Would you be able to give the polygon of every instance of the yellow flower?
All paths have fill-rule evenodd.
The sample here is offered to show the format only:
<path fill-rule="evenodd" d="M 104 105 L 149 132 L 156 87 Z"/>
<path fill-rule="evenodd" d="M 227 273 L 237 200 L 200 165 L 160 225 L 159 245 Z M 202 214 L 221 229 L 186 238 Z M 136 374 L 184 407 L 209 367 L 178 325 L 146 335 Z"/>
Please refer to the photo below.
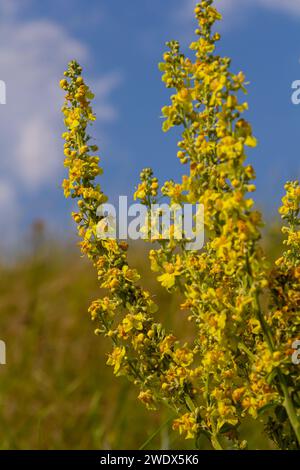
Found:
<path fill-rule="evenodd" d="M 108 360 L 107 361 L 107 365 L 110 365 L 114 367 L 114 374 L 116 375 L 120 375 L 121 369 L 122 364 L 126 354 L 126 351 L 124 345 L 123 347 L 115 347 L 113 351 L 109 356 Z"/>
<path fill-rule="evenodd" d="M 67 90 L 68 83 L 66 79 L 61 79 L 63 80 L 60 80 L 59 84 L 61 88 L 65 90 L 66 88 Z"/>
<path fill-rule="evenodd" d="M 146 318 L 145 317 L 142 313 L 139 313 L 135 315 L 129 314 L 124 318 L 122 323 L 123 325 L 124 331 L 127 333 L 133 329 L 140 331 L 143 330 L 143 322 L 144 322 Z"/>
<path fill-rule="evenodd" d="M 173 424 L 173 428 L 174 430 L 178 430 L 180 434 L 186 434 L 186 439 L 193 439 L 197 433 L 198 427 L 194 414 L 190 413 L 185 413 L 182 417 L 175 420 Z"/>
<path fill-rule="evenodd" d="M 124 265 L 122 269 L 124 276 L 124 278 L 128 281 L 135 283 L 136 282 L 140 279 L 140 275 L 138 274 L 136 270 L 132 269 L 129 268 L 128 265 Z"/>
<path fill-rule="evenodd" d="M 162 286 L 168 289 L 172 288 L 174 286 L 175 282 L 175 274 L 173 273 L 165 273 L 157 277 L 158 281 L 162 284 Z"/>
<path fill-rule="evenodd" d="M 183 367 L 188 367 L 193 361 L 193 357 L 194 359 L 193 353 L 187 348 L 179 348 L 175 351 L 174 355 L 174 359 L 177 364 Z"/>
<path fill-rule="evenodd" d="M 138 399 L 147 406 L 147 408 L 151 409 L 155 409 L 155 399 L 153 394 L 150 389 L 145 391 L 141 391 L 138 396 Z"/>
<path fill-rule="evenodd" d="M 160 351 L 164 356 L 164 354 L 168 354 L 171 355 L 173 350 L 174 345 L 176 341 L 176 337 L 173 335 L 169 335 L 165 337 L 161 343 L 159 349 L 160 347 Z"/>

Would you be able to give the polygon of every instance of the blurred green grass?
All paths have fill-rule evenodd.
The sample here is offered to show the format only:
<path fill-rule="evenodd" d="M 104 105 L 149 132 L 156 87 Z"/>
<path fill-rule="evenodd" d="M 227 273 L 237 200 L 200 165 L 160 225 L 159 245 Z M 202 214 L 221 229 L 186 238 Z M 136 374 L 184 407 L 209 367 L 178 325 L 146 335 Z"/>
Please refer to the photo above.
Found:
<path fill-rule="evenodd" d="M 0 366 L 0 449 L 138 449 L 155 433 L 146 447 L 152 449 L 193 449 L 193 442 L 182 439 L 171 430 L 171 423 L 162 426 L 170 417 L 167 410 L 162 409 L 155 413 L 147 411 L 136 399 L 138 391 L 124 379 L 114 377 L 111 368 L 106 365 L 106 357 L 111 345 L 105 338 L 96 337 L 87 311 L 90 301 L 97 298 L 100 294 L 94 270 L 88 261 L 80 257 L 79 251 L 70 244 L 46 241 L 39 244 L 34 238 L 33 249 L 25 255 L 20 255 L 14 263 L 0 265 L 0 338 L 6 342 L 7 352 L 7 364 Z M 178 299 L 160 288 L 153 275 L 149 275 L 146 251 L 139 247 L 131 257 L 132 263 L 137 266 L 145 277 L 146 287 L 150 287 L 160 305 L 161 321 L 177 332 L 184 332 L 185 337 L 189 337 L 189 329 L 183 313 L 178 310 Z M 248 423 L 244 430 L 245 437 L 249 438 L 252 448 L 269 448 L 270 444 L 262 437 L 262 425 L 258 423 Z M 274 228 L 274 233 L 269 233 L 267 246 L 272 258 L 278 250 L 278 230 Z"/>

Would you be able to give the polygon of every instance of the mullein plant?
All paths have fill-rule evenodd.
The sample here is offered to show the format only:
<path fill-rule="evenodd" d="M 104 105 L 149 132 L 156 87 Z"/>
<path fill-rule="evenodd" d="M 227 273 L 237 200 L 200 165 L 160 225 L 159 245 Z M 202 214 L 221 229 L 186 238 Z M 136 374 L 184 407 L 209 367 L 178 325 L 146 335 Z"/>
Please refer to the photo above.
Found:
<path fill-rule="evenodd" d="M 263 421 L 265 431 L 280 449 L 297 449 L 300 445 L 300 392 L 299 367 L 292 362 L 293 342 L 299 338 L 300 281 L 300 234 L 299 229 L 300 187 L 298 181 L 288 183 L 280 212 L 284 220 L 285 252 L 272 268 L 268 265 L 259 243 L 262 218 L 249 194 L 255 191 L 253 167 L 246 162 L 246 149 L 257 145 L 251 126 L 242 116 L 247 109 L 247 103 L 240 99 L 246 91 L 245 75 L 241 72 L 235 74 L 230 71 L 230 58 L 218 56 L 215 51 L 220 35 L 213 31 L 214 23 L 222 17 L 213 6 L 213 0 L 205 0 L 196 5 L 195 14 L 198 24 L 195 41 L 189 46 L 196 56 L 192 60 L 183 54 L 177 41 L 171 41 L 159 67 L 166 87 L 174 90 L 170 104 L 162 108 L 164 132 L 178 125 L 182 130 L 177 157 L 186 169 L 181 182 L 167 181 L 160 187 L 150 168 L 143 170 L 134 197 L 148 208 L 162 197 L 171 204 L 202 203 L 205 209 L 206 244 L 202 250 L 188 250 L 186 239 L 176 240 L 171 227 L 169 240 L 159 239 L 150 251 L 150 268 L 157 273 L 158 281 L 170 292 L 180 290 L 184 297 L 181 308 L 187 320 L 194 323 L 194 339 L 184 344 L 158 322 L 159 310 L 150 293 L 139 285 L 140 274 L 127 263 L 127 243 L 110 238 L 104 239 L 97 238 L 97 208 L 107 200 L 95 178 L 102 173 L 96 148 L 88 134 L 88 127 L 95 119 L 91 106 L 93 95 L 83 79 L 81 66 L 71 61 L 59 85 L 67 92 L 63 110 L 67 130 L 63 135 L 64 141 L 65 166 L 69 169 L 69 177 L 63 181 L 64 195 L 78 200 L 78 210 L 72 214 L 77 226 L 82 251 L 92 262 L 96 269 L 100 286 L 107 294 L 91 303 L 89 311 L 96 326 L 95 333 L 111 338 L 113 347 L 107 361 L 117 376 L 125 375 L 139 388 L 138 397 L 150 410 L 162 403 L 173 409 L 176 415 L 172 427 L 187 438 L 193 438 L 197 447 L 201 435 L 205 435 L 214 449 L 232 448 L 245 449 L 249 445 L 240 436 L 241 424 L 250 418 Z"/>

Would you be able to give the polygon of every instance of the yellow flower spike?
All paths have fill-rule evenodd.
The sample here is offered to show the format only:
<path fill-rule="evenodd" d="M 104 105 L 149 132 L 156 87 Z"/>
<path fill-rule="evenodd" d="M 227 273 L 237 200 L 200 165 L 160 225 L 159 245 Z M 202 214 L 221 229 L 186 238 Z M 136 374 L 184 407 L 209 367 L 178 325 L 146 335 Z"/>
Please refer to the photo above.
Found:
<path fill-rule="evenodd" d="M 114 368 L 114 374 L 116 375 L 120 375 L 121 369 L 122 364 L 125 357 L 126 351 L 124 347 L 120 348 L 121 347 L 116 347 L 113 351 L 109 356 L 108 361 L 107 359 L 107 364 L 113 366 Z"/>
<path fill-rule="evenodd" d="M 186 435 L 186 439 L 193 439 L 197 433 L 198 427 L 195 416 L 191 413 L 186 413 L 180 418 L 175 420 L 173 424 L 173 428 L 174 430 L 178 430 L 180 434 L 184 434 Z"/>
<path fill-rule="evenodd" d="M 89 149 L 87 145 L 83 145 L 85 146 L 81 146 L 79 150 L 79 153 L 82 155 L 88 152 Z"/>
<path fill-rule="evenodd" d="M 59 84 L 62 89 L 66 90 L 68 86 L 68 81 L 66 79 L 62 79 Z"/>
<path fill-rule="evenodd" d="M 150 294 L 137 284 L 140 275 L 128 265 L 127 249 L 114 239 L 98 240 L 96 234 L 98 205 L 107 200 L 95 179 L 103 171 L 98 169 L 99 158 L 89 154 L 97 151 L 89 142 L 88 127 L 95 119 L 90 102 L 93 95 L 83 80 L 81 67 L 74 61 L 70 63 L 63 86 L 67 92 L 63 112 L 67 131 L 63 136 L 66 142 L 65 164 L 70 176 L 63 183 L 65 197 L 79 198 L 78 210 L 74 215 L 81 241 L 81 251 L 90 258 L 97 271 L 100 288 L 107 291 L 106 297 L 91 305 L 90 314 L 97 327 L 95 332 L 110 337 L 114 343 L 114 348 L 107 361 L 117 375 L 126 375 L 140 390 L 139 399 L 151 409 L 158 402 L 166 403 L 176 409 L 178 414 L 173 427 L 188 438 L 198 438 L 202 431 L 209 437 L 213 447 L 220 450 L 222 443 L 238 450 L 246 444 L 239 440 L 238 424 L 249 417 L 264 419 L 269 437 L 274 439 L 274 433 L 267 421 L 266 408 L 278 425 L 272 406 L 285 407 L 287 417 L 284 423 L 285 448 L 295 448 L 300 437 L 297 403 L 293 398 L 298 392 L 298 376 L 290 356 L 295 334 L 299 329 L 299 280 L 300 258 L 299 214 L 300 182 L 288 182 L 281 212 L 285 225 L 284 231 L 286 249 L 271 272 L 259 244 L 261 216 L 253 207 L 254 202 L 248 195 L 256 188 L 252 183 L 256 173 L 247 162 L 246 149 L 257 145 L 250 125 L 242 116 L 249 106 L 240 100 L 240 91 L 246 92 L 244 73 L 233 74 L 230 70 L 230 59 L 214 53 L 216 41 L 220 39 L 218 33 L 212 32 L 215 21 L 221 18 L 210 0 L 205 0 L 196 5 L 195 14 L 198 21 L 197 37 L 190 47 L 195 56 L 194 61 L 184 56 L 177 41 L 168 42 L 169 51 L 164 54 L 164 63 L 160 64 L 164 83 L 175 90 L 168 106 L 163 107 L 163 130 L 167 131 L 175 126 L 182 126 L 178 157 L 182 163 L 189 163 L 181 185 L 171 180 L 162 185 L 162 194 L 171 203 L 203 203 L 205 211 L 206 245 L 201 251 L 186 250 L 186 240 L 177 240 L 173 232 L 170 240 L 159 239 L 158 248 L 150 251 L 151 268 L 158 273 L 158 280 L 166 289 L 179 290 L 183 298 L 181 308 L 188 310 L 187 318 L 194 323 L 194 335 L 190 334 L 191 345 L 182 344 L 151 317 L 158 309 Z M 156 201 L 159 185 L 150 168 L 141 172 L 141 180 L 133 195 L 149 208 L 151 203 Z M 261 305 L 261 296 L 264 292 L 271 305 Z"/>

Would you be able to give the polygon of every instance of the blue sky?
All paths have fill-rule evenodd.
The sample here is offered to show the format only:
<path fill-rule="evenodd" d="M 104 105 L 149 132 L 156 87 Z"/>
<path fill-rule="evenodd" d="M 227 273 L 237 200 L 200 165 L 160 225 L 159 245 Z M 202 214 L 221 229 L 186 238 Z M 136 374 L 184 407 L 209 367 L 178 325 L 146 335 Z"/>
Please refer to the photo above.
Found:
<path fill-rule="evenodd" d="M 197 2 L 189 0 L 63 0 L 0 0 L 0 79 L 7 83 L 7 105 L 0 105 L 0 131 L 1 147 L 0 170 L 0 210 L 2 242 L 17 240 L 36 218 L 44 219 L 50 230 L 61 235 L 69 234 L 73 231 L 69 215 L 70 203 L 64 200 L 59 184 L 64 176 L 61 134 L 62 128 L 60 112 L 63 96 L 57 84 L 69 59 L 77 58 L 84 67 L 86 76 L 96 93 L 95 107 L 98 120 L 94 128 L 94 134 L 100 146 L 105 173 L 102 182 L 104 189 L 114 200 L 118 194 L 132 194 L 140 169 L 150 165 L 161 180 L 180 177 L 181 169 L 176 157 L 176 132 L 163 134 L 161 130 L 160 108 L 169 101 L 169 91 L 164 88 L 157 66 L 165 49 L 165 41 L 179 38 L 185 51 L 193 38 L 193 5 Z M 300 107 L 291 103 L 291 83 L 300 77 L 300 0 L 220 0 L 215 2 L 222 9 L 224 20 L 220 28 L 222 35 L 220 52 L 233 58 L 233 71 L 243 70 L 250 82 L 248 101 L 250 106 L 248 116 L 260 145 L 249 156 L 257 171 L 257 187 L 256 200 L 268 216 L 275 214 L 280 201 L 285 180 L 299 177 Z"/>

